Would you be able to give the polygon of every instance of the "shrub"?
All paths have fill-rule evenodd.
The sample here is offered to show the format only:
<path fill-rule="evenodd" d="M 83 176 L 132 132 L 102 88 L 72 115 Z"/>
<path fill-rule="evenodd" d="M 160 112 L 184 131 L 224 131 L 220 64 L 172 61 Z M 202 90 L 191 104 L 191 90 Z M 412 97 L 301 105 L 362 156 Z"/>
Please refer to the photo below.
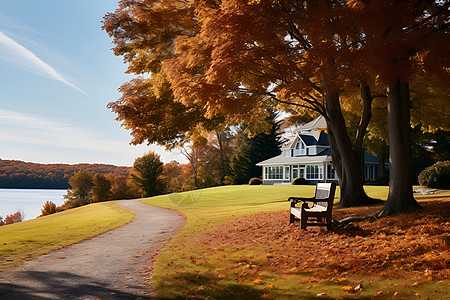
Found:
<path fill-rule="evenodd" d="M 420 173 L 418 178 L 420 185 L 432 188 L 446 189 L 450 189 L 450 161 L 440 161 L 431 166 L 427 167 Z"/>
<path fill-rule="evenodd" d="M 307 182 L 305 178 L 296 178 L 292 181 L 292 185 L 307 185 Z"/>
<path fill-rule="evenodd" d="M 255 178 L 251 178 L 249 182 L 249 185 L 260 185 L 262 184 L 262 180 L 260 178 L 254 177 Z"/>
<path fill-rule="evenodd" d="M 41 216 L 49 215 L 57 212 L 57 209 L 56 204 L 51 201 L 46 201 L 44 204 L 42 209 L 41 210 Z"/>
<path fill-rule="evenodd" d="M 21 212 L 17 211 L 19 212 L 13 213 L 15 214 L 6 215 L 4 219 L 3 224 L 6 225 L 21 222 L 23 221 L 23 217 Z"/>

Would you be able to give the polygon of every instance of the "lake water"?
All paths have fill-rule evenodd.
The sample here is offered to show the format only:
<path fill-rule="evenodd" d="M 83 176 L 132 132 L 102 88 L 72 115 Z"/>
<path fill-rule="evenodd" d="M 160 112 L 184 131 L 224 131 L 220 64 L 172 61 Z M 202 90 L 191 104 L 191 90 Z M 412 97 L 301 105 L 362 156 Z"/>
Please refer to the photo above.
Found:
<path fill-rule="evenodd" d="M 5 216 L 19 211 L 24 214 L 24 221 L 38 217 L 41 213 L 41 209 L 46 201 L 51 201 L 58 206 L 64 203 L 65 199 L 63 197 L 68 191 L 64 189 L 4 189 L 0 188 L 0 216 L 5 217 Z"/>

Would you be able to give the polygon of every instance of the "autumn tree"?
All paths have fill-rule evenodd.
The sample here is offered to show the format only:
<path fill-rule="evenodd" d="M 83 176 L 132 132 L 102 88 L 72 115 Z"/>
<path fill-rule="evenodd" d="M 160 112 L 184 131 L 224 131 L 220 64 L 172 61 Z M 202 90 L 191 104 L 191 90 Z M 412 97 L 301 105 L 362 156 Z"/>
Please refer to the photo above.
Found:
<path fill-rule="evenodd" d="M 95 202 L 99 202 L 111 200 L 112 198 L 111 186 L 112 186 L 110 181 L 102 174 L 95 173 L 93 177 L 92 197 L 92 201 Z"/>
<path fill-rule="evenodd" d="M 166 183 L 166 188 L 165 192 L 169 193 L 180 192 L 182 191 L 182 187 L 185 180 L 185 175 L 182 167 L 180 163 L 174 160 L 168 163 L 164 164 L 164 170 L 163 174 L 164 180 Z"/>
<path fill-rule="evenodd" d="M 384 210 L 379 215 L 385 215 L 416 210 L 419 206 L 412 196 L 410 120 L 409 113 L 410 103 L 408 77 L 417 74 L 416 67 L 439 74 L 443 77 L 448 77 L 445 44 L 448 3 L 425 1 L 304 1 L 300 3 L 288 1 L 266 1 L 250 2 L 222 1 L 214 5 L 209 2 L 196 8 L 202 33 L 194 37 L 183 37 L 175 46 L 177 56 L 167 62 L 168 72 L 176 97 L 187 103 L 201 103 L 206 106 L 225 111 L 238 107 L 243 98 L 257 104 L 265 100 L 264 95 L 284 105 L 293 105 L 314 110 L 324 115 L 327 122 L 333 162 L 339 177 L 342 195 L 341 200 L 345 206 L 363 203 L 367 197 L 362 189 L 361 161 L 363 137 L 371 117 L 372 102 L 375 97 L 370 88 L 371 73 L 378 75 L 377 80 L 387 86 L 388 123 L 391 169 L 389 197 Z M 341 91 L 348 88 L 348 83 L 359 84 L 362 105 L 361 116 L 353 143 L 348 136 L 342 110 Z M 193 55 L 206 52 L 209 57 L 209 68 L 204 72 L 198 72 L 189 60 Z M 446 57 L 438 65 L 432 57 Z M 187 85 L 187 78 L 196 81 Z"/>
<path fill-rule="evenodd" d="M 207 169 L 215 171 L 216 181 L 217 185 L 222 185 L 225 183 L 226 177 L 229 173 L 230 163 L 230 159 L 233 151 L 232 144 L 235 137 L 232 131 L 231 127 L 228 126 L 221 130 L 216 130 L 211 134 L 212 136 L 210 139 L 211 150 L 209 152 L 209 157 L 208 159 L 209 165 Z"/>
<path fill-rule="evenodd" d="M 334 91 L 335 85 L 331 82 L 327 64 L 317 61 L 310 64 L 309 68 L 298 68 L 307 61 L 306 53 L 314 44 L 306 39 L 309 33 L 300 31 L 316 19 L 302 18 L 323 8 L 310 0 L 307 6 L 299 3 L 262 1 L 256 2 L 211 1 L 194 3 L 173 1 L 120 1 L 118 10 L 105 16 L 103 27 L 113 39 L 115 55 L 124 55 L 124 61 L 130 65 L 127 72 L 139 74 L 150 72 L 152 79 L 169 80 L 175 101 L 180 102 L 188 108 L 201 108 L 201 112 L 209 121 L 224 114 L 230 122 L 243 119 L 254 125 L 266 117 L 265 108 L 274 105 L 273 99 L 285 109 L 298 113 L 306 108 L 314 110 L 326 115 L 333 149 L 333 158 L 341 183 L 343 204 L 354 205 L 368 200 L 362 186 L 361 153 L 361 141 L 369 114 L 365 113 L 354 150 L 345 131 L 345 124 L 339 106 L 338 94 Z M 327 50 L 320 43 L 320 37 L 318 51 Z M 137 131 L 145 130 L 145 126 L 136 126 Z M 124 107 L 116 111 L 126 112 L 128 108 Z M 306 8 L 310 9 L 309 14 L 303 13 Z M 316 66 L 325 65 L 318 71 Z M 295 108 L 287 109 L 292 104 Z M 113 105 L 112 109 L 119 108 Z"/>
<path fill-rule="evenodd" d="M 141 197 L 141 191 L 139 187 L 131 180 L 129 176 L 125 176 L 108 174 L 106 177 L 111 183 L 111 187 L 112 199 L 116 200 L 125 199 L 129 199 Z"/>
<path fill-rule="evenodd" d="M 70 187 L 67 191 L 67 194 L 63 196 L 66 200 L 64 204 L 67 208 L 72 208 L 84 205 L 91 203 L 92 199 L 93 175 L 85 171 L 77 171 L 69 180 Z"/>
<path fill-rule="evenodd" d="M 108 108 L 117 114 L 116 120 L 122 123 L 124 127 L 130 131 L 133 137 L 132 144 L 153 143 L 165 146 L 167 150 L 177 149 L 187 154 L 186 149 L 189 143 L 196 144 L 195 137 L 201 134 L 207 134 L 214 130 L 221 130 L 226 119 L 221 115 L 206 117 L 207 112 L 204 107 L 182 103 L 174 98 L 172 90 L 162 66 L 163 61 L 172 57 L 173 42 L 179 35 L 192 34 L 198 31 L 194 18 L 193 9 L 175 1 L 159 2 L 161 10 L 155 12 L 148 8 L 152 6 L 152 1 L 137 1 L 132 3 L 128 1 L 119 1 L 119 7 L 114 13 L 110 13 L 105 16 L 103 22 L 103 27 L 113 39 L 116 46 L 113 50 L 116 55 L 124 56 L 124 62 L 128 63 L 127 73 L 142 74 L 149 74 L 148 78 L 138 77 L 122 85 L 119 90 L 123 94 L 118 100 L 108 104 Z M 129 37 L 140 36 L 141 42 L 135 41 L 130 44 Z M 173 26 L 167 26 L 166 20 L 171 20 Z"/>
<path fill-rule="evenodd" d="M 57 212 L 57 207 L 55 203 L 51 201 L 46 201 L 44 204 L 42 209 L 41 210 L 41 216 L 49 215 Z"/>
<path fill-rule="evenodd" d="M 411 115 L 410 81 L 416 76 L 436 74 L 441 79 L 448 80 L 449 74 L 448 69 L 449 65 L 448 46 L 446 42 L 448 35 L 449 3 L 440 1 L 367 1 L 349 1 L 351 12 L 355 14 L 355 23 L 364 35 L 359 48 L 354 54 L 355 60 L 359 62 L 361 68 L 379 76 L 379 81 L 385 83 L 387 88 L 387 100 L 390 167 L 390 176 L 388 200 L 380 214 L 381 216 L 403 212 L 409 212 L 420 208 L 412 193 Z"/>
<path fill-rule="evenodd" d="M 282 109 L 294 114 L 306 113 L 314 111 L 325 116 L 327 124 L 333 163 L 338 174 L 341 188 L 341 205 L 350 206 L 370 202 L 363 189 L 362 166 L 362 143 L 371 114 L 370 107 L 374 97 L 367 83 L 369 77 L 363 72 L 355 72 L 345 51 L 357 43 L 350 30 L 339 35 L 336 30 L 340 18 L 334 16 L 341 3 L 332 1 L 306 1 L 302 2 L 282 1 L 265 1 L 251 2 L 221 1 L 216 3 L 200 2 L 195 8 L 200 28 L 200 34 L 193 36 L 184 36 L 177 39 L 174 49 L 176 56 L 165 63 L 175 97 L 184 103 L 192 103 L 206 106 L 210 114 L 221 112 L 234 117 L 250 120 L 262 117 L 257 114 L 264 106 L 276 104 Z M 362 106 L 358 128 L 353 143 L 347 133 L 346 124 L 341 108 L 340 89 L 344 87 L 350 78 L 360 86 Z M 192 61 L 192 57 L 201 57 L 201 69 Z M 343 43 L 349 41 L 345 48 L 335 46 Z"/>
<path fill-rule="evenodd" d="M 0 225 L 7 225 L 22 222 L 24 218 L 24 214 L 19 211 L 18 212 L 8 215 L 7 214 L 4 219 L 3 221 L 0 217 Z"/>
<path fill-rule="evenodd" d="M 161 194 L 163 193 L 165 188 L 165 184 L 162 180 L 163 164 L 160 159 L 159 155 L 152 151 L 148 152 L 150 153 L 136 159 L 133 165 L 133 171 L 131 175 L 131 178 L 141 189 L 144 197 L 149 197 Z"/>
<path fill-rule="evenodd" d="M 193 141 L 187 145 L 181 145 L 181 154 L 185 156 L 188 161 L 190 166 L 192 170 L 193 188 L 195 189 L 199 188 L 198 175 L 200 167 L 202 163 L 202 159 L 204 155 L 205 149 L 207 145 L 207 139 L 201 136 L 197 136 Z"/>
<path fill-rule="evenodd" d="M 405 156 L 401 156 L 402 145 L 409 145 L 409 116 L 403 115 L 409 104 L 409 86 L 402 83 L 413 58 L 421 58 L 416 53 L 420 53 L 424 59 L 417 59 L 415 65 L 422 64 L 424 70 L 446 75 L 445 45 L 433 48 L 434 53 L 440 49 L 442 55 L 428 55 L 425 45 L 438 45 L 447 39 L 434 33 L 445 30 L 448 4 L 432 1 L 312 1 L 245 1 L 224 0 L 190 2 L 168 1 L 121 1 L 117 11 L 104 17 L 104 27 L 116 43 L 115 54 L 122 55 L 129 66 L 128 72 L 139 74 L 151 72 L 153 78 L 163 78 L 169 82 L 173 99 L 189 108 L 197 107 L 209 120 L 221 114 L 227 116 L 227 121 L 245 119 L 249 122 L 260 120 L 265 109 L 274 105 L 293 114 L 302 114 L 314 111 L 323 115 L 327 123 L 333 163 L 338 174 L 341 188 L 341 204 L 348 206 L 366 203 L 370 200 L 364 192 L 361 161 L 363 139 L 371 117 L 372 102 L 378 95 L 372 93 L 372 82 L 376 80 L 386 85 L 389 111 L 390 146 L 395 148 L 391 152 L 391 184 L 389 206 L 395 202 L 399 207 L 386 210 L 382 215 L 415 208 L 409 178 L 409 166 L 402 171 L 400 166 L 410 163 L 410 151 L 404 149 Z M 358 113 L 360 117 L 354 138 L 349 137 L 343 112 L 343 92 L 356 86 L 360 89 L 361 109 Z M 414 41 L 415 36 L 420 46 L 411 51 L 408 43 Z M 435 64 L 432 57 L 444 57 L 442 65 Z"/>

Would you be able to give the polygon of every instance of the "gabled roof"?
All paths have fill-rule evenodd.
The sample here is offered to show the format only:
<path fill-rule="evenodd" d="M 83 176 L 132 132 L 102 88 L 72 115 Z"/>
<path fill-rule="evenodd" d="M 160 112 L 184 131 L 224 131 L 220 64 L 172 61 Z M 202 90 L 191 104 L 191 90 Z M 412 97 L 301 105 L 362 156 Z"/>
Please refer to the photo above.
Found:
<path fill-rule="evenodd" d="M 319 128 L 321 129 L 323 128 L 327 128 L 327 126 L 325 118 L 323 116 L 319 116 L 319 117 L 312 121 L 303 125 L 302 125 L 296 129 L 297 134 L 298 133 L 301 133 L 315 131 Z"/>
<path fill-rule="evenodd" d="M 282 149 L 290 149 L 294 148 L 299 138 L 301 138 L 306 145 L 309 146 L 319 145 L 324 146 L 329 146 L 327 135 L 323 130 L 326 129 L 326 122 L 322 115 L 314 120 L 299 127 L 295 130 L 296 136 L 294 137 L 283 146 Z"/>
<path fill-rule="evenodd" d="M 317 145 L 317 141 L 315 137 L 313 135 L 305 134 L 301 134 L 300 137 L 306 145 L 307 146 Z"/>
<path fill-rule="evenodd" d="M 328 134 L 322 131 L 320 133 L 320 137 L 319 137 L 317 145 L 328 146 L 329 146 Z"/>
<path fill-rule="evenodd" d="M 308 146 L 320 145 L 321 146 L 329 146 L 327 134 L 325 132 L 317 130 L 313 130 L 315 131 L 300 134 L 298 135 L 285 145 L 282 149 L 293 149 L 299 138 Z"/>
<path fill-rule="evenodd" d="M 316 155 L 310 156 L 287 157 L 282 154 L 263 161 L 256 164 L 258 166 L 276 165 L 289 164 L 299 164 L 316 163 L 331 162 L 331 158 L 329 149 L 327 149 Z"/>

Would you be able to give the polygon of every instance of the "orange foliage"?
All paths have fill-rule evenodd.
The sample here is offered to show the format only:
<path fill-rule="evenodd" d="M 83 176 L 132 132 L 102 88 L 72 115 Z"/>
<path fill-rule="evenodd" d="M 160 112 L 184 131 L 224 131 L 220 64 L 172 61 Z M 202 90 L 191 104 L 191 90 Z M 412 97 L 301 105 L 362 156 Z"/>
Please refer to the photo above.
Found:
<path fill-rule="evenodd" d="M 129 167 L 120 167 L 111 165 L 99 164 L 45 164 L 31 163 L 13 160 L 4 160 L 0 159 L 0 187 L 34 188 L 67 188 L 69 179 L 74 173 L 76 171 L 82 170 L 94 173 L 121 175 L 127 176 L 132 169 Z"/>
<path fill-rule="evenodd" d="M 41 216 L 49 215 L 57 212 L 57 209 L 56 204 L 51 201 L 46 201 L 44 204 L 42 209 L 41 210 Z"/>
<path fill-rule="evenodd" d="M 335 227 L 330 233 L 323 229 L 309 227 L 306 231 L 300 230 L 299 225 L 288 225 L 288 211 L 266 212 L 239 218 L 227 223 L 213 227 L 200 238 L 199 243 L 206 246 L 210 255 L 218 246 L 231 249 L 245 247 L 247 253 L 265 253 L 266 262 L 258 267 L 262 270 L 281 272 L 292 274 L 313 272 L 316 277 L 324 277 L 349 274 L 369 274 L 391 276 L 413 276 L 440 279 L 450 279 L 450 199 L 420 201 L 425 211 L 410 214 L 384 218 L 372 223 L 367 221 L 350 225 L 345 228 Z M 350 216 L 365 216 L 379 211 L 381 207 L 366 207 L 360 208 L 336 209 L 333 218 L 338 219 Z"/>
<path fill-rule="evenodd" d="M 14 213 L 9 215 L 6 215 L 3 221 L 2 220 L 0 216 L 0 225 L 6 225 L 21 222 L 23 219 L 22 214 L 19 212 Z"/>

